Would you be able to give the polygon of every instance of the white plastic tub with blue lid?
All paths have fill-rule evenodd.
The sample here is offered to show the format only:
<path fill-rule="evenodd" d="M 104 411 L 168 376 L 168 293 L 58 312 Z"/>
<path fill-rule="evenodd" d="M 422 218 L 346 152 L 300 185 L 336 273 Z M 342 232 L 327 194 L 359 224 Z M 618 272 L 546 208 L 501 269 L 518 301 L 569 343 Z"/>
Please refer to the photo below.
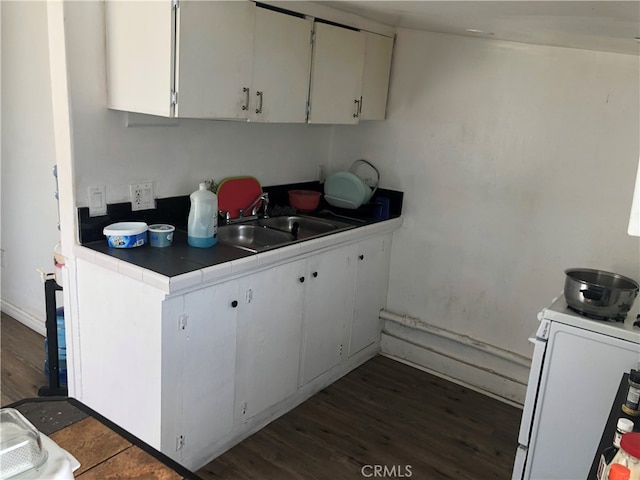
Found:
<path fill-rule="evenodd" d="M 130 248 L 142 246 L 147 243 L 148 229 L 148 225 L 144 222 L 119 222 L 110 225 L 104 228 L 103 233 L 107 238 L 108 246 L 115 248 Z"/>

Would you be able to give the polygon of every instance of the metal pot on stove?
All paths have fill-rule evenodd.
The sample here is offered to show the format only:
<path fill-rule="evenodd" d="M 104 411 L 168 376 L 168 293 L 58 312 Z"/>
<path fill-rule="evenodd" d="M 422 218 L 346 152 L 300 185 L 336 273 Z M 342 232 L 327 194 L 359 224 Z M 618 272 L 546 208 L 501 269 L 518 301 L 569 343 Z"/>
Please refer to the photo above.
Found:
<path fill-rule="evenodd" d="M 640 288 L 637 282 L 627 277 L 618 274 L 600 270 L 580 268 L 565 269 L 564 297 L 569 306 L 580 313 L 616 320 L 623 320 L 631 308 Z"/>

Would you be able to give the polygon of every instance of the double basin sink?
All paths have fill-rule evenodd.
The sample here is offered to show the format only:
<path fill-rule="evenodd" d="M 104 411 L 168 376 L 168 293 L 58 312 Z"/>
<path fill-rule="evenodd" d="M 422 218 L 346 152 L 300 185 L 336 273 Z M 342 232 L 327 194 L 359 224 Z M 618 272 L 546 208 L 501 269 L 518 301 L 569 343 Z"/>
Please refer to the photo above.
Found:
<path fill-rule="evenodd" d="M 324 235 L 354 228 L 354 225 L 343 222 L 300 215 L 285 216 L 261 218 L 239 223 L 225 225 L 218 227 L 217 237 L 219 242 L 237 247 L 257 253 L 273 248 L 280 247 L 302 240 L 319 237 Z"/>

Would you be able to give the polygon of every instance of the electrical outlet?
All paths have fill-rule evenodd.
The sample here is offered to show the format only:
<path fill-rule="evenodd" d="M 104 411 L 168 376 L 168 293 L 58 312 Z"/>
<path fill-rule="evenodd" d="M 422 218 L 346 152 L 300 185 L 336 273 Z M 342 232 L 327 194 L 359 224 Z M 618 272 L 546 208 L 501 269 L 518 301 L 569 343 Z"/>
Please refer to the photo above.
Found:
<path fill-rule="evenodd" d="M 130 193 L 131 207 L 132 211 L 151 209 L 155 209 L 155 203 L 153 189 L 153 185 L 152 181 L 147 183 L 135 184 L 130 184 Z"/>
<path fill-rule="evenodd" d="M 241 403 L 241 414 L 244 415 L 246 414 L 247 410 L 247 403 L 246 401 Z"/>

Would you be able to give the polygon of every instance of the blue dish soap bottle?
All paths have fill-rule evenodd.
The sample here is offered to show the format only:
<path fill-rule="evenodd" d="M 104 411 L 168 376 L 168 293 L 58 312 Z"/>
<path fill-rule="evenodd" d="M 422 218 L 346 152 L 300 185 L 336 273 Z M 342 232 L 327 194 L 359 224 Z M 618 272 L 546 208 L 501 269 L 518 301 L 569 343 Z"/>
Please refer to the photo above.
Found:
<path fill-rule="evenodd" d="M 207 189 L 207 186 L 204 182 L 199 184 L 199 189 L 190 195 L 191 206 L 189 212 L 187 229 L 188 239 L 188 244 L 193 247 L 206 248 L 214 246 L 217 242 L 218 201 L 216 195 Z"/>

